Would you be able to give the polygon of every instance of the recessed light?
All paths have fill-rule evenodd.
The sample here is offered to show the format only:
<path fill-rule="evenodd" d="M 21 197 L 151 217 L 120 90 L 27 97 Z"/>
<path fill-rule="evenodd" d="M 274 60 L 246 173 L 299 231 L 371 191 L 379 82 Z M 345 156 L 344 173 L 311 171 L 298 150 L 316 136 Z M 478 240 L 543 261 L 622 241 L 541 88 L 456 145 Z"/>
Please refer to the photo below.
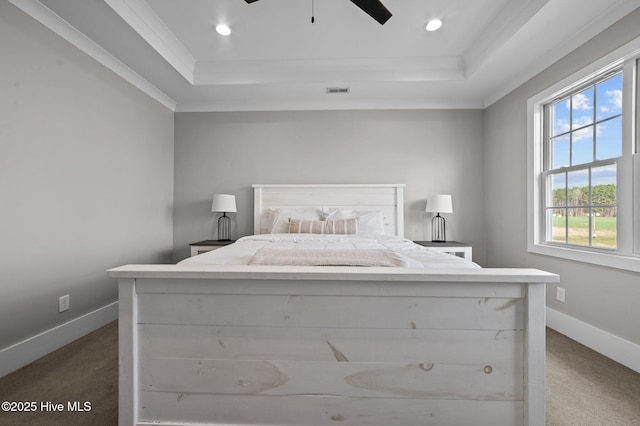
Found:
<path fill-rule="evenodd" d="M 438 19 L 431 19 L 426 25 L 425 29 L 428 31 L 435 31 L 439 29 L 442 25 L 442 21 Z"/>
<path fill-rule="evenodd" d="M 221 35 L 223 36 L 227 36 L 230 35 L 231 31 L 229 27 L 227 25 L 221 24 L 215 27 L 216 32 Z"/>

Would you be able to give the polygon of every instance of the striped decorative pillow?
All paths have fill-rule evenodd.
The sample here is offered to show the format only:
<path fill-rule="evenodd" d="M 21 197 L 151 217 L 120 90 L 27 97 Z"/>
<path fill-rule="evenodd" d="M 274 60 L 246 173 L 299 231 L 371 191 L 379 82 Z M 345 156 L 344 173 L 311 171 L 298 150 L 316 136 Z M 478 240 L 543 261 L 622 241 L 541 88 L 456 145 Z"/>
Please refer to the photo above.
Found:
<path fill-rule="evenodd" d="M 300 233 L 323 234 L 358 234 L 358 218 L 353 218 L 351 219 L 347 219 L 328 221 L 318 221 L 308 220 L 290 219 L 289 224 L 289 233 Z"/>
<path fill-rule="evenodd" d="M 329 226 L 330 230 L 332 227 L 332 234 L 358 234 L 358 228 L 359 218 L 351 218 L 349 219 L 342 219 L 340 220 L 324 221 L 330 224 Z"/>

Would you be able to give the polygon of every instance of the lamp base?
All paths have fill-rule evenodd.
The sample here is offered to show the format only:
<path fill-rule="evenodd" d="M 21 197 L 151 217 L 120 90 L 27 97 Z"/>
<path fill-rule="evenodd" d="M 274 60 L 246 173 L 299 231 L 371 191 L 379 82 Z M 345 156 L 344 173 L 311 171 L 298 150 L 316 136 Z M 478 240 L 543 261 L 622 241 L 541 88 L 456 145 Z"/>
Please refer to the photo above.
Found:
<path fill-rule="evenodd" d="M 432 242 L 437 242 L 441 243 L 446 242 L 446 238 L 445 219 L 438 213 L 432 220 Z"/>
<path fill-rule="evenodd" d="M 218 241 L 231 241 L 230 234 L 230 226 L 231 222 L 230 217 L 226 216 L 226 212 L 223 212 L 223 216 L 218 219 Z"/>

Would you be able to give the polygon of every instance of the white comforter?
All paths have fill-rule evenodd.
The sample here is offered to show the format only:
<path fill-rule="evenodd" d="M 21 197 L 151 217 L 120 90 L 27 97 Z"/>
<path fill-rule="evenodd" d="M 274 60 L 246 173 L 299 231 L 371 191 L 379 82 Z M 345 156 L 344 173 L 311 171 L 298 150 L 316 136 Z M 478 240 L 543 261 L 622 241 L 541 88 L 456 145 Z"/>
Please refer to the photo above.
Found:
<path fill-rule="evenodd" d="M 359 249 L 374 250 L 391 250 L 404 258 L 406 267 L 415 268 L 480 268 L 477 264 L 459 257 L 443 253 L 418 245 L 407 239 L 383 235 L 330 235 L 308 234 L 263 234 L 243 237 L 233 244 L 183 260 L 181 264 L 243 265 L 248 265 L 259 250 L 267 246 L 280 249 L 308 249 L 355 250 Z"/>

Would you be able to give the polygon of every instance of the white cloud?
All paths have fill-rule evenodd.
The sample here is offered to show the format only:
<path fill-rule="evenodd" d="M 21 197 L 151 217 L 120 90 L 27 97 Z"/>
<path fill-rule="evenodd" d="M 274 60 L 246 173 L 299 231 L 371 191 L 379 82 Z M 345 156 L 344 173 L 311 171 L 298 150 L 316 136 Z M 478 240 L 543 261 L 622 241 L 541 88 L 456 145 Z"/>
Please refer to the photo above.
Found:
<path fill-rule="evenodd" d="M 559 119 L 555 121 L 555 129 L 554 134 L 558 134 L 568 132 L 570 129 L 570 125 L 568 120 L 564 119 Z"/>
<path fill-rule="evenodd" d="M 586 96 L 582 93 L 578 93 L 572 97 L 573 99 L 572 103 L 573 105 L 573 109 L 576 110 L 588 110 L 592 108 L 590 101 L 590 98 Z"/>
<path fill-rule="evenodd" d="M 593 119 L 591 115 L 587 115 L 583 116 L 577 117 L 574 120 L 574 127 L 581 127 L 592 123 Z"/>
<path fill-rule="evenodd" d="M 604 177 L 616 176 L 616 168 L 615 164 L 610 166 L 596 167 L 592 168 L 592 175 L 593 177 L 597 177 L 606 176 Z"/>
<path fill-rule="evenodd" d="M 572 140 L 574 144 L 575 143 L 585 139 L 593 139 L 593 128 L 591 127 L 587 127 L 573 132 L 573 136 Z"/>
<path fill-rule="evenodd" d="M 596 126 L 596 137 L 601 136 L 603 132 L 603 131 L 606 127 L 607 126 L 603 124 L 599 124 L 597 125 Z"/>
<path fill-rule="evenodd" d="M 622 109 L 622 90 L 616 89 L 612 90 L 607 90 L 605 94 L 610 104 L 614 106 L 618 109 Z"/>
<path fill-rule="evenodd" d="M 594 126 L 589 126 L 573 132 L 572 133 L 572 141 L 575 143 L 587 139 L 593 139 Z M 568 120 L 562 120 L 560 119 L 555 122 L 554 134 L 559 134 L 569 132 L 570 127 Z M 574 123 L 574 127 L 581 127 L 581 126 L 593 123 L 590 117 L 583 117 L 583 120 L 575 120 L 583 123 Z M 605 124 L 597 124 L 595 128 L 596 137 L 601 136 L 606 126 Z"/>

